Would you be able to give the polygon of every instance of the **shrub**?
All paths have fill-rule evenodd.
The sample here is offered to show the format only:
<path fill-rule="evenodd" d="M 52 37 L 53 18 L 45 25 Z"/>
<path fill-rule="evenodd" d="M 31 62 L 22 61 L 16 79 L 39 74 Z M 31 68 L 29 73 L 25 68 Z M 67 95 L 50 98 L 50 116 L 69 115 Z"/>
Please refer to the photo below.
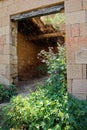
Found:
<path fill-rule="evenodd" d="M 16 87 L 12 84 L 8 87 L 10 88 L 5 88 L 5 86 L 0 84 L 0 103 L 4 102 L 8 102 L 12 97 L 13 95 L 14 97 L 17 93 L 16 92 Z"/>
<path fill-rule="evenodd" d="M 38 73 L 38 74 L 40 77 L 46 75 L 47 75 L 47 65 L 45 64 L 40 64 L 37 69 Z"/>
<path fill-rule="evenodd" d="M 87 102 L 85 101 L 81 101 L 77 99 L 74 98 L 67 93 L 66 88 L 66 64 L 64 56 L 65 50 L 65 49 L 60 47 L 59 50 L 59 56 L 58 54 L 52 55 L 48 59 L 45 59 L 47 63 L 50 76 L 46 82 L 43 86 L 40 86 L 36 92 L 32 92 L 32 94 L 24 98 L 20 97 L 22 96 L 18 96 L 15 98 L 13 98 L 7 107 L 3 108 L 3 112 L 2 114 L 3 118 L 3 122 L 2 123 L 3 129 L 9 130 L 10 128 L 19 129 L 17 128 L 24 130 L 22 129 L 29 130 L 87 130 Z"/>

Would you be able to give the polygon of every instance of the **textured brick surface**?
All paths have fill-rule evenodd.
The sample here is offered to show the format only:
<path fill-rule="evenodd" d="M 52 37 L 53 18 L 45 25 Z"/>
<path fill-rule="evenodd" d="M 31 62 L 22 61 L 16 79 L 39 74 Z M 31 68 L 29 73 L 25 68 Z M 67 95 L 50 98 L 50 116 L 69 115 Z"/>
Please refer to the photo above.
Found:
<path fill-rule="evenodd" d="M 85 79 L 87 78 L 87 65 L 85 64 L 83 64 L 82 67 L 83 68 L 82 73 L 82 78 Z"/>
<path fill-rule="evenodd" d="M 76 63 L 83 64 L 87 64 L 87 49 L 86 48 L 82 48 L 81 50 L 76 52 Z"/>
<path fill-rule="evenodd" d="M 1 74 L 5 75 L 6 73 L 6 65 L 0 64 L 0 74 Z"/>
<path fill-rule="evenodd" d="M 83 36 L 87 36 L 87 23 L 84 23 L 80 24 L 80 35 Z"/>
<path fill-rule="evenodd" d="M 9 64 L 10 62 L 10 56 L 8 55 L 0 55 L 0 64 Z"/>
<path fill-rule="evenodd" d="M 85 23 L 87 20 L 86 19 L 87 15 L 86 17 L 87 14 L 85 10 L 81 10 L 83 11 L 72 12 L 70 13 L 66 13 L 66 24 L 70 24 L 81 23 Z"/>
<path fill-rule="evenodd" d="M 66 43 L 70 46 L 74 45 L 72 44 L 77 44 L 78 42 L 78 37 L 68 37 L 67 35 L 66 39 Z"/>
<path fill-rule="evenodd" d="M 5 44 L 6 43 L 6 39 L 5 35 L 1 35 L 3 36 L 0 36 L 0 44 Z"/>
<path fill-rule="evenodd" d="M 3 54 L 4 48 L 4 46 L 2 45 L 0 45 L 0 54 Z"/>
<path fill-rule="evenodd" d="M 5 35 L 10 33 L 10 26 L 9 25 L 7 26 L 2 26 L 0 29 L 0 35 Z"/>
<path fill-rule="evenodd" d="M 71 25 L 66 25 L 66 33 L 67 37 L 71 37 L 72 33 L 71 29 Z"/>
<path fill-rule="evenodd" d="M 17 50 L 15 46 L 10 45 L 10 54 L 14 56 L 17 55 Z"/>
<path fill-rule="evenodd" d="M 4 47 L 4 54 L 6 55 L 10 55 L 10 46 L 7 44 L 5 44 Z"/>
<path fill-rule="evenodd" d="M 69 93 L 72 93 L 72 80 L 67 80 L 67 89 Z"/>
<path fill-rule="evenodd" d="M 74 79 L 72 85 L 72 93 L 85 94 L 87 94 L 87 79 Z"/>
<path fill-rule="evenodd" d="M 67 49 L 66 55 L 67 59 L 67 64 L 75 64 L 75 52 L 71 49 Z"/>
<path fill-rule="evenodd" d="M 87 0 L 83 0 L 83 9 L 87 9 Z"/>
<path fill-rule="evenodd" d="M 67 65 L 67 75 L 68 79 L 81 79 L 82 77 L 82 65 L 76 64 L 78 65 Z"/>
<path fill-rule="evenodd" d="M 86 94 L 82 94 L 74 93 L 75 94 L 72 93 L 73 96 L 81 100 L 86 100 Z"/>
<path fill-rule="evenodd" d="M 66 12 L 70 12 L 82 10 L 83 8 L 82 0 L 66 0 L 65 4 L 66 2 Z"/>
<path fill-rule="evenodd" d="M 72 31 L 71 29 L 72 33 L 72 37 L 79 36 L 80 34 L 80 29 L 79 24 L 73 24 L 72 27 Z"/>

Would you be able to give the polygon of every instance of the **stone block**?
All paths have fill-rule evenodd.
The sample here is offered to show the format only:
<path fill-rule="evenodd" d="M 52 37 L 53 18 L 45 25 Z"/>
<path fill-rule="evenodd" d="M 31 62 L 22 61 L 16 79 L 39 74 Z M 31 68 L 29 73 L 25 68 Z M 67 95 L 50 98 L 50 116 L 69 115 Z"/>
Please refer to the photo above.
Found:
<path fill-rule="evenodd" d="M 67 89 L 69 93 L 72 93 L 72 80 L 67 80 Z"/>
<path fill-rule="evenodd" d="M 10 68 L 11 74 L 12 75 L 13 75 L 18 73 L 18 69 L 17 71 L 18 68 L 17 65 L 11 64 Z"/>
<path fill-rule="evenodd" d="M 80 35 L 83 36 L 87 36 L 87 23 L 81 23 L 80 26 Z"/>
<path fill-rule="evenodd" d="M 14 46 L 10 45 L 10 54 L 15 56 L 16 54 L 17 56 L 17 48 Z"/>
<path fill-rule="evenodd" d="M 5 86 L 10 85 L 10 81 L 8 80 L 9 79 L 4 76 L 0 75 L 0 84 L 7 85 Z"/>
<path fill-rule="evenodd" d="M 10 26 L 4 26 L 0 28 L 0 35 L 6 35 L 10 33 Z"/>
<path fill-rule="evenodd" d="M 2 26 L 6 26 L 10 25 L 10 17 L 8 16 L 4 16 L 6 17 L 2 17 L 1 20 L 1 24 Z"/>
<path fill-rule="evenodd" d="M 87 48 L 81 48 L 81 50 L 77 52 L 76 52 L 75 56 L 76 60 L 76 63 L 81 64 L 87 64 Z"/>
<path fill-rule="evenodd" d="M 77 35 L 77 38 L 80 34 L 80 29 L 79 24 L 73 24 L 72 27 L 71 31 L 72 29 L 72 37 L 76 37 Z"/>
<path fill-rule="evenodd" d="M 65 11 L 66 13 L 70 11 L 69 4 L 70 6 L 70 1 L 69 0 L 65 0 Z"/>
<path fill-rule="evenodd" d="M 70 64 L 75 64 L 76 63 L 75 56 L 75 52 L 77 52 L 80 48 L 80 44 L 78 47 L 79 42 L 78 41 L 78 37 L 70 37 L 66 38 L 66 51 L 67 63 Z"/>
<path fill-rule="evenodd" d="M 10 55 L 10 49 L 9 45 L 5 44 L 4 47 L 4 54 L 6 55 Z"/>
<path fill-rule="evenodd" d="M 2 64 L 0 64 L 0 74 L 5 75 L 6 73 L 6 65 Z"/>
<path fill-rule="evenodd" d="M 10 59 L 10 63 L 14 65 L 17 65 L 18 60 L 17 62 L 17 56 L 12 56 L 11 54 Z"/>
<path fill-rule="evenodd" d="M 14 59 L 14 64 L 17 65 L 18 59 L 17 55 L 16 57 L 15 55 L 13 59 Z"/>
<path fill-rule="evenodd" d="M 78 37 L 70 37 L 66 36 L 66 43 L 68 46 L 72 46 L 72 44 L 77 44 L 78 42 Z"/>
<path fill-rule="evenodd" d="M 10 0 L 6 0 L 2 2 L 2 7 L 6 7 L 15 3 L 14 2 L 13 0 L 9 1 Z"/>
<path fill-rule="evenodd" d="M 2 25 L 2 18 L 0 18 L 0 28 Z"/>
<path fill-rule="evenodd" d="M 2 45 L 0 45 L 0 54 L 3 54 L 4 50 L 4 46 Z"/>
<path fill-rule="evenodd" d="M 0 9 L 2 7 L 3 1 L 0 1 Z"/>
<path fill-rule="evenodd" d="M 72 65 L 67 65 L 67 78 L 70 79 L 81 79 L 82 77 L 82 65 L 77 64 L 75 65 L 74 65 L 70 64 Z"/>
<path fill-rule="evenodd" d="M 10 62 L 10 56 L 8 55 L 0 55 L 0 64 L 9 64 Z"/>
<path fill-rule="evenodd" d="M 71 25 L 66 25 L 66 33 L 67 37 L 71 37 L 72 35 L 71 34 L 72 30 L 71 29 Z"/>
<path fill-rule="evenodd" d="M 83 9 L 83 7 L 82 0 L 68 0 L 70 1 L 66 1 L 66 5 L 67 3 L 66 7 L 69 9 L 65 11 L 69 12 L 78 11 Z M 68 8 L 67 6 L 68 4 Z"/>
<path fill-rule="evenodd" d="M 5 15 L 5 18 L 8 14 L 7 7 L 3 8 L 5 7 L 1 7 L 0 10 L 0 17 L 4 17 Z"/>
<path fill-rule="evenodd" d="M 75 64 L 76 60 L 75 62 L 75 52 L 71 49 L 67 49 L 66 55 L 67 59 L 67 64 Z"/>
<path fill-rule="evenodd" d="M 8 45 L 12 42 L 12 38 L 8 33 L 6 36 L 5 34 L 6 40 L 6 44 L 8 44 Z"/>
<path fill-rule="evenodd" d="M 0 44 L 5 44 L 6 43 L 6 39 L 5 35 L 1 35 L 3 36 L 0 36 Z"/>
<path fill-rule="evenodd" d="M 6 64 L 6 72 L 5 76 L 8 77 L 9 77 L 11 73 L 10 64 Z"/>
<path fill-rule="evenodd" d="M 83 64 L 82 67 L 83 68 L 82 71 L 82 78 L 85 79 L 87 78 L 87 65 L 85 64 Z"/>
<path fill-rule="evenodd" d="M 74 79 L 72 83 L 72 93 L 83 94 L 87 94 L 87 79 Z"/>
<path fill-rule="evenodd" d="M 86 100 L 86 96 L 87 95 L 83 94 L 72 93 L 73 96 L 78 99 L 82 100 Z"/>
<path fill-rule="evenodd" d="M 87 13 L 84 9 L 83 11 L 80 11 L 68 13 L 65 14 L 66 18 L 66 24 L 75 24 L 78 23 L 76 24 L 81 23 L 85 23 L 87 20 L 86 21 Z"/>
<path fill-rule="evenodd" d="M 83 9 L 87 9 L 87 0 L 83 0 Z"/>
<path fill-rule="evenodd" d="M 82 43 L 82 47 L 84 43 L 85 45 L 87 42 L 87 35 L 83 35 L 85 36 L 79 36 L 78 39 L 78 44 L 79 42 L 81 46 Z"/>

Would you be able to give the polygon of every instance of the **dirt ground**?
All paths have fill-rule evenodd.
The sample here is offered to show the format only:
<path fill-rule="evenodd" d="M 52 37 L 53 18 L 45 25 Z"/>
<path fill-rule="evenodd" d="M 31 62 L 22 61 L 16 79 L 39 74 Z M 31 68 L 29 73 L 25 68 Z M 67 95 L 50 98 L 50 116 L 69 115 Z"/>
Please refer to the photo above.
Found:
<path fill-rule="evenodd" d="M 31 79 L 27 81 L 19 81 L 17 89 L 18 94 L 21 95 L 23 96 L 21 97 L 24 97 L 32 91 L 35 91 L 36 89 L 39 85 L 44 83 L 47 78 L 48 77 L 43 77 L 39 78 Z"/>
<path fill-rule="evenodd" d="M 17 90 L 18 95 L 22 95 L 20 96 L 24 97 L 30 93 L 32 92 L 30 91 L 35 91 L 37 87 L 38 86 L 44 83 L 47 78 L 47 76 L 45 77 L 38 78 L 32 79 L 31 79 L 28 81 L 20 81 L 18 85 Z M 0 109 L 4 106 L 5 106 L 9 103 L 4 103 L 0 104 Z"/>

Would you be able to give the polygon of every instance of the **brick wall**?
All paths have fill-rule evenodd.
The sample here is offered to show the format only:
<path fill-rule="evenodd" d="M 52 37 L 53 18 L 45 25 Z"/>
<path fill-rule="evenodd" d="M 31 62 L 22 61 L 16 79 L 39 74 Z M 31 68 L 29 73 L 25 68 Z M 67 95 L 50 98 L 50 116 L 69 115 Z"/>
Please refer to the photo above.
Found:
<path fill-rule="evenodd" d="M 87 62 L 87 23 L 86 25 L 87 19 L 87 13 L 85 9 L 87 8 L 87 0 L 65 0 L 65 4 L 66 22 L 66 37 L 67 55 L 67 71 L 68 85 L 68 89 L 69 93 L 71 93 L 75 96 L 82 99 L 87 99 L 87 64 L 86 66 Z"/>

